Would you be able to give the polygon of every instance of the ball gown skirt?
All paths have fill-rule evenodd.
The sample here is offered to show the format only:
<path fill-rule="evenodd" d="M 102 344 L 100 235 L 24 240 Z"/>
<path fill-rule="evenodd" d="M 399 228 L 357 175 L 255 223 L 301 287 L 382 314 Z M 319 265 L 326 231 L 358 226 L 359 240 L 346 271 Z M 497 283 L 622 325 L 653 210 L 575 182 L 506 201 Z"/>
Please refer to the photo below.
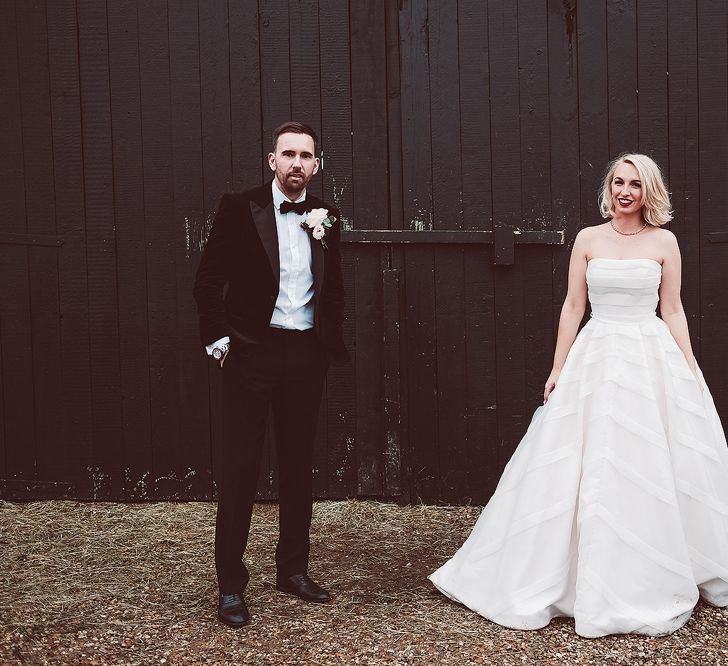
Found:
<path fill-rule="evenodd" d="M 593 316 L 575 339 L 555 388 L 545 405 L 537 409 L 526 433 L 506 467 L 495 492 L 461 549 L 429 578 L 441 592 L 496 623 L 516 629 L 541 629 L 557 616 L 574 617 L 576 633 L 589 638 L 618 633 L 661 635 L 673 632 L 687 621 L 700 595 L 713 606 L 728 606 L 728 447 L 714 403 L 699 369 L 697 381 L 665 323 L 655 315 L 662 265 L 650 259 L 619 260 L 598 258 L 588 261 L 587 282 Z"/>

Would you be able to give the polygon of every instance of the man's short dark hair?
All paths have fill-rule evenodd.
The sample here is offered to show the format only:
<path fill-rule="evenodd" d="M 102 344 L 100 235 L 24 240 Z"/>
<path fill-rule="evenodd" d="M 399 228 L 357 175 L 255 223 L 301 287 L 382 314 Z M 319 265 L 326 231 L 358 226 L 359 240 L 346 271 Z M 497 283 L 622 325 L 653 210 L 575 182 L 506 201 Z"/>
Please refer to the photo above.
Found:
<path fill-rule="evenodd" d="M 279 136 L 284 133 L 290 133 L 305 134 L 311 137 L 314 143 L 314 156 L 317 156 L 318 152 L 318 138 L 314 130 L 308 125 L 304 123 L 293 121 L 288 121 L 276 128 L 273 133 L 272 152 L 275 153 Z"/>

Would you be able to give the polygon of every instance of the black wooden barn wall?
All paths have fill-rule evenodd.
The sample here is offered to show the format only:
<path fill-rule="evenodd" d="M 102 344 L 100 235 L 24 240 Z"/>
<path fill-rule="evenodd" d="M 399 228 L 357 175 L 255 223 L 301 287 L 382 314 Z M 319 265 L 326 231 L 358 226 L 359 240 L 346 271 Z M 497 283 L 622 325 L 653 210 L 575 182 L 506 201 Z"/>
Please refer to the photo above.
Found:
<path fill-rule="evenodd" d="M 0 480 L 3 498 L 71 497 L 104 499 L 211 498 L 220 441 L 219 375 L 200 348 L 190 285 L 221 193 L 258 184 L 268 175 L 263 159 L 272 127 L 292 117 L 321 129 L 325 162 L 312 190 L 341 208 L 346 229 L 347 341 L 355 353 L 352 365 L 330 371 L 320 422 L 314 486 L 318 497 L 375 496 L 454 503 L 486 501 L 530 418 L 550 367 L 556 319 L 564 293 L 569 246 L 580 226 L 598 222 L 595 191 L 607 160 L 625 150 L 651 153 L 667 171 L 684 262 L 684 299 L 694 345 L 724 420 L 728 415 L 728 379 L 725 340 L 728 329 L 726 188 L 728 169 L 727 5 L 725 0 L 488 0 L 169 0 L 8 0 L 0 3 L 0 67 L 2 106 L 0 177 Z M 260 498 L 274 498 L 278 487 L 272 449 L 261 475 Z"/>

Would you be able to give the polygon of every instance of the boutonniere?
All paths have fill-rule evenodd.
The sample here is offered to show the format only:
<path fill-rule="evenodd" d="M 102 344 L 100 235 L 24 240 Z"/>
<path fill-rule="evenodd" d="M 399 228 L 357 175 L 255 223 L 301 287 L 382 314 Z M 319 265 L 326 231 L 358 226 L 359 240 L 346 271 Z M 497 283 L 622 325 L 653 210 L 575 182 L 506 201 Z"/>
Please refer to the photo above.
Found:
<path fill-rule="evenodd" d="M 324 208 L 315 208 L 308 212 L 306 219 L 301 224 L 302 228 L 312 235 L 314 239 L 320 241 L 325 250 L 327 247 L 325 237 L 328 231 L 333 225 L 337 218 L 330 214 L 328 210 Z"/>

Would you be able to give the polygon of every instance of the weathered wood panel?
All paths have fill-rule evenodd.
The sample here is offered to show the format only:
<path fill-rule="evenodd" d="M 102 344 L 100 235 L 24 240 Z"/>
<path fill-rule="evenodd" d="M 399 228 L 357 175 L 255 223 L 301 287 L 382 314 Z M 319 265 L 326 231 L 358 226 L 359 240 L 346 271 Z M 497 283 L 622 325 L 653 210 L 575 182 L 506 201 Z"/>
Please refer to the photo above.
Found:
<path fill-rule="evenodd" d="M 655 156 L 668 177 L 683 256 L 683 298 L 696 350 L 723 416 L 728 414 L 728 375 L 722 339 L 728 324 L 728 305 L 720 271 L 728 246 L 721 198 L 728 166 L 726 6 L 724 0 L 605 0 L 601 2 L 477 0 L 340 2 L 336 0 L 122 0 L 110 3 L 60 1 L 0 4 L 0 79 L 5 121 L 0 128 L 0 281 L 8 286 L 0 296 L 0 494 L 10 498 L 200 499 L 214 497 L 221 433 L 219 372 L 200 349 L 191 287 L 202 249 L 222 193 L 255 186 L 271 176 L 266 160 L 273 128 L 294 116 L 320 129 L 323 166 L 310 191 L 340 207 L 344 231 L 384 231 L 350 236 L 342 249 L 347 302 L 344 334 L 354 362 L 330 371 L 320 415 L 313 484 L 318 497 L 374 496 L 449 503 L 486 501 L 539 401 L 550 363 L 559 309 L 565 293 L 569 250 L 580 227 L 598 222 L 597 192 L 607 161 L 619 152 L 639 150 Z M 273 431 L 269 432 L 258 497 L 273 500 L 279 493 Z"/>
<path fill-rule="evenodd" d="M 195 0 L 169 3 L 168 12 L 169 32 L 171 129 L 173 197 L 174 265 L 178 298 L 176 302 L 177 322 L 176 338 L 181 366 L 177 376 L 180 415 L 179 442 L 183 454 L 180 458 L 178 476 L 185 479 L 180 491 L 181 497 L 208 498 L 212 491 L 212 457 L 210 453 L 210 395 L 207 358 L 200 354 L 200 343 L 197 329 L 184 324 L 196 317 L 196 303 L 182 296 L 194 281 L 195 265 L 192 259 L 200 249 L 205 222 L 204 209 L 204 185 L 202 155 L 202 111 L 200 95 L 200 35 L 196 19 L 197 4 Z M 231 42 L 230 51 L 231 80 L 236 69 L 236 51 Z M 234 122 L 235 114 L 231 111 L 232 145 L 235 146 L 235 132 L 241 121 Z M 231 7 L 230 30 L 232 35 L 238 26 Z M 260 169 L 256 152 L 256 160 L 247 160 L 250 166 Z M 247 95 L 254 98 L 255 88 L 246 86 Z M 236 153 L 233 149 L 233 180 L 236 172 Z"/>
<path fill-rule="evenodd" d="M 724 268 L 728 261 L 728 243 L 710 242 L 710 235 L 726 231 L 726 219 L 724 202 L 728 175 L 728 120 L 726 86 L 728 79 L 728 33 L 725 28 L 728 20 L 728 5 L 717 1 L 697 4 L 698 82 L 698 130 L 699 134 L 698 159 L 700 198 L 699 220 L 701 235 L 700 260 L 700 360 L 717 406 L 724 419 L 728 408 L 728 363 L 725 346 L 725 334 L 728 329 Z"/>
<path fill-rule="evenodd" d="M 116 222 L 114 206 L 113 133 L 111 106 L 108 19 L 105 5 L 88 0 L 77 3 L 80 84 L 85 208 L 85 236 L 87 263 L 92 420 L 93 438 L 90 461 L 87 467 L 91 496 L 99 499 L 123 496 L 124 463 L 121 368 L 118 256 L 116 241 Z"/>
<path fill-rule="evenodd" d="M 32 318 L 29 288 L 29 262 L 27 248 L 21 245 L 0 244 L 0 279 L 3 285 L 15 285 L 15 288 L 3 288 L 0 333 L 2 353 L 4 476 L 7 480 L 8 490 L 19 492 L 36 477 L 36 425 L 34 415 L 34 390 L 33 381 L 31 323 Z M 27 233 L 27 223 L 22 121 L 21 82 L 24 78 L 19 65 L 19 26 L 14 4 L 4 2 L 0 7 L 0 84 L 4 96 L 4 122 L 0 124 L 0 133 L 3 158 L 0 162 L 0 198 L 3 207 L 0 228 L 3 232 Z"/>
<path fill-rule="evenodd" d="M 341 212 L 343 229 L 351 226 L 354 216 L 353 193 L 353 145 L 351 59 L 349 43 L 350 9 L 348 4 L 332 0 L 319 0 L 321 71 L 321 122 L 322 162 L 321 175 L 324 199 L 336 205 Z M 327 488 L 325 493 L 334 496 L 344 496 L 355 493 L 357 481 L 356 450 L 356 389 L 354 363 L 346 367 L 330 368 L 327 378 L 324 402 L 328 409 L 326 423 L 327 432 L 326 453 L 323 461 L 319 452 L 322 475 L 321 487 Z M 348 296 L 345 307 L 344 338 L 349 349 L 354 351 L 356 340 L 356 305 L 358 298 L 355 287 L 355 253 L 344 247 L 342 258 L 345 290 Z"/>

